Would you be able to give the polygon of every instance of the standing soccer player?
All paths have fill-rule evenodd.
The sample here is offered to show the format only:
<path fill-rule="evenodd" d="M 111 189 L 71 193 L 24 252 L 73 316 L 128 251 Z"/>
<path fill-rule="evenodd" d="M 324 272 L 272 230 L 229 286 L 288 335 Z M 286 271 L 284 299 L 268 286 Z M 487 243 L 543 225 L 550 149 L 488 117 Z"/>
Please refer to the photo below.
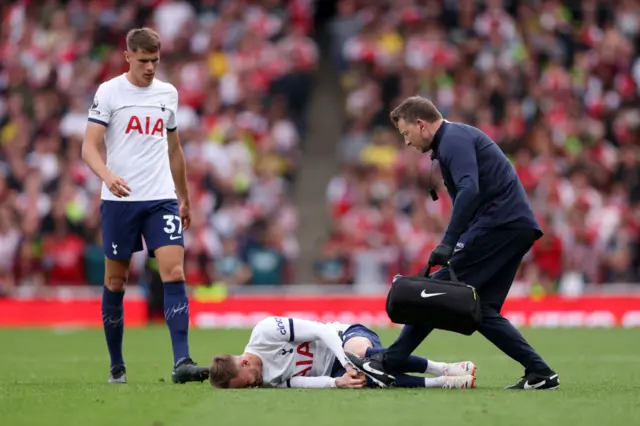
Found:
<path fill-rule="evenodd" d="M 525 373 L 521 380 L 506 389 L 554 389 L 559 387 L 559 378 L 517 330 L 500 312 L 523 257 L 542 234 L 526 194 L 513 167 L 499 147 L 484 133 L 478 129 L 468 125 L 446 121 L 431 101 L 416 96 L 405 99 L 389 116 L 407 143 L 422 152 L 431 151 L 431 159 L 439 162 L 445 185 L 454 204 L 450 222 L 441 242 L 430 255 L 429 264 L 444 266 L 431 277 L 440 280 L 450 280 L 449 264 L 461 281 L 476 288 L 481 302 L 483 319 L 478 331 L 501 350 L 525 368 Z M 362 372 L 390 384 L 396 371 L 432 330 L 421 325 L 406 325 L 398 338 L 384 354 L 364 360 L 350 359 Z"/>
<path fill-rule="evenodd" d="M 184 250 L 183 233 L 190 225 L 190 202 L 186 179 L 185 160 L 177 129 L 176 117 L 178 105 L 178 93 L 173 85 L 155 79 L 155 73 L 160 57 L 161 44 L 157 33 L 149 28 L 133 29 L 127 34 L 125 58 L 129 65 L 129 71 L 100 85 L 90 108 L 87 128 L 82 148 L 82 159 L 103 182 L 101 212 L 106 268 L 102 302 L 102 315 L 106 339 L 111 361 L 109 383 L 126 383 L 126 372 L 122 349 L 124 324 L 123 300 L 132 254 L 143 249 L 142 240 L 143 236 L 150 255 L 156 258 L 164 285 L 164 311 L 172 342 L 174 361 L 172 380 L 176 383 L 207 380 L 208 369 L 196 365 L 190 357 L 188 344 L 189 310 L 183 267 Z M 106 165 L 99 151 L 103 140 L 106 147 Z"/>

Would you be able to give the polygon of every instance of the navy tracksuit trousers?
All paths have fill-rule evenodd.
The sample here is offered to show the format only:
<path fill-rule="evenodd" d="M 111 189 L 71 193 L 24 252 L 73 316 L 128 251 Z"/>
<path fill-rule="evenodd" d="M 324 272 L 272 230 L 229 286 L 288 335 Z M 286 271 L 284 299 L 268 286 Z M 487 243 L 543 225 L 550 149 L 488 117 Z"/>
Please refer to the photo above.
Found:
<path fill-rule="evenodd" d="M 468 232 L 462 235 L 450 260 L 450 264 L 459 280 L 476 288 L 481 302 L 483 317 L 482 323 L 478 330 L 481 334 L 506 354 L 525 367 L 527 372 L 544 372 L 550 368 L 512 324 L 499 313 L 501 309 L 522 260 L 540 234 L 538 230 L 526 229 L 499 228 Z M 384 367 L 390 372 L 395 372 L 402 363 L 420 344 L 428 336 L 432 329 L 417 325 L 406 325 L 397 339 L 388 349 L 384 357 Z M 431 276 L 435 279 L 451 280 L 448 267 L 443 267 Z"/>

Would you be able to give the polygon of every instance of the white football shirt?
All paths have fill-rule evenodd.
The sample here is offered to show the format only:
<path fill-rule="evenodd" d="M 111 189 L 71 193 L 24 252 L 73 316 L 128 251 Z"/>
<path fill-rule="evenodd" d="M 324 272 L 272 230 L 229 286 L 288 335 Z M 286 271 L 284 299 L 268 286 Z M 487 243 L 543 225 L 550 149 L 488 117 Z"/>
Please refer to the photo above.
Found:
<path fill-rule="evenodd" d="M 262 375 L 263 387 L 291 387 L 291 379 L 302 377 L 317 377 L 330 376 L 336 357 L 343 366 L 349 363 L 343 349 L 339 331 L 345 331 L 350 325 L 338 323 L 326 323 L 283 317 L 268 317 L 256 325 L 252 332 L 250 340 L 245 349 L 245 353 L 254 354 L 262 360 L 263 368 Z"/>
<path fill-rule="evenodd" d="M 106 126 L 105 140 L 107 159 L 107 168 L 128 183 L 131 190 L 130 197 L 121 199 L 112 194 L 103 182 L 101 195 L 103 200 L 126 201 L 145 201 L 177 198 L 169 162 L 167 132 L 177 130 L 178 93 L 174 85 L 155 79 L 149 87 L 139 87 L 132 84 L 123 74 L 101 84 L 97 91 L 92 105 L 89 110 L 89 121 Z"/>

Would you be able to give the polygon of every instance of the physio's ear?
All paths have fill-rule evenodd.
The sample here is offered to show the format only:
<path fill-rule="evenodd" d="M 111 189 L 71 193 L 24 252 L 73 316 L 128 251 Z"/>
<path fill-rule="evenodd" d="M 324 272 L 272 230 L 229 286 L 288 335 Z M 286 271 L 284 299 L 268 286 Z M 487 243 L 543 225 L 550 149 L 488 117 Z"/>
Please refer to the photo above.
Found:
<path fill-rule="evenodd" d="M 417 120 L 413 123 L 409 123 L 419 126 L 421 128 L 425 128 L 427 127 L 427 123 L 425 120 L 421 119 L 415 119 Z"/>

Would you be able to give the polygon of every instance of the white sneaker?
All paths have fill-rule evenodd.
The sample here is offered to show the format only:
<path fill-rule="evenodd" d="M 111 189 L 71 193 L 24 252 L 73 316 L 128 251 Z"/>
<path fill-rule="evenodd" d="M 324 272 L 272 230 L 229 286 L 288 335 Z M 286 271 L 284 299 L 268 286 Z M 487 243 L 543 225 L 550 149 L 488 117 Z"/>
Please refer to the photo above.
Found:
<path fill-rule="evenodd" d="M 475 377 L 471 375 L 465 375 L 463 376 L 447 376 L 443 377 L 444 379 L 444 385 L 441 387 L 444 389 L 449 389 L 458 388 L 460 389 L 475 388 Z"/>
<path fill-rule="evenodd" d="M 463 362 L 451 363 L 447 364 L 443 372 L 443 376 L 465 376 L 469 375 L 475 377 L 476 367 L 474 363 L 470 361 L 461 361 Z"/>

